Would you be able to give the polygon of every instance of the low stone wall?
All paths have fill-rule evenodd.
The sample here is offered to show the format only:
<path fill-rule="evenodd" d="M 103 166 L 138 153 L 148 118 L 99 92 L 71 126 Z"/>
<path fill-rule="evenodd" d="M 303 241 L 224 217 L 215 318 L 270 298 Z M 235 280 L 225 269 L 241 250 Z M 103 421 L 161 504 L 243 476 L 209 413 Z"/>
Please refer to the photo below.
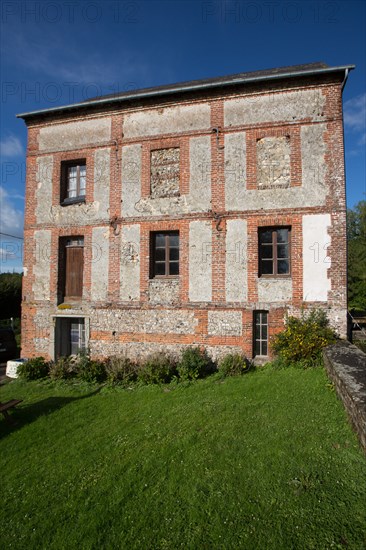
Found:
<path fill-rule="evenodd" d="M 335 386 L 338 395 L 343 402 L 351 422 L 358 435 L 361 445 L 366 453 L 366 356 L 360 349 L 346 341 L 342 341 L 323 350 L 324 363 L 329 376 Z"/>

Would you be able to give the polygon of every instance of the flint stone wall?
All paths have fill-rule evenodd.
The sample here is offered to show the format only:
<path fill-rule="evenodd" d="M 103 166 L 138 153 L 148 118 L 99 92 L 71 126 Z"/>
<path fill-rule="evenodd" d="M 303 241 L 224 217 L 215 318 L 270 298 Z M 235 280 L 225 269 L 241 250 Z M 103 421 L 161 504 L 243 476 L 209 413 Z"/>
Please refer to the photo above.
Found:
<path fill-rule="evenodd" d="M 342 341 L 334 345 L 328 347 L 323 350 L 324 363 L 329 376 L 335 386 L 338 395 L 344 405 L 350 421 L 358 436 L 361 445 L 366 453 L 366 355 L 360 349 L 346 341 Z"/>

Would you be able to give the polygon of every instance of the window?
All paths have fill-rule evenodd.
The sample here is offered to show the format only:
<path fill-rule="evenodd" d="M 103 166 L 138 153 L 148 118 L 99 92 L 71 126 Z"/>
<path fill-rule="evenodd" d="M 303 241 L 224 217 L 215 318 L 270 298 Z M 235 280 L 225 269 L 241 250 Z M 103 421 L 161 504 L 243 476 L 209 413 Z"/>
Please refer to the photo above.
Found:
<path fill-rule="evenodd" d="M 59 280 L 59 288 L 61 296 L 61 301 L 80 300 L 83 292 L 83 275 L 84 253 L 84 241 L 83 237 L 69 237 L 71 238 L 61 239 L 60 250 L 60 258 L 59 271 L 60 275 Z"/>
<path fill-rule="evenodd" d="M 153 233 L 151 239 L 151 278 L 158 277 L 175 276 L 179 275 L 179 232 L 159 232 L 157 233 Z"/>
<path fill-rule="evenodd" d="M 86 159 L 79 159 L 81 160 L 62 162 L 61 168 L 61 204 L 71 204 L 77 202 L 81 202 L 85 200 L 86 188 Z"/>
<path fill-rule="evenodd" d="M 86 341 L 85 320 L 82 318 L 67 317 L 69 318 L 57 318 L 56 322 L 55 353 L 56 357 L 74 355 L 86 349 Z"/>
<path fill-rule="evenodd" d="M 274 275 L 278 276 L 290 274 L 290 228 L 260 228 L 258 232 L 259 242 L 259 276 L 263 276 Z"/>
<path fill-rule="evenodd" d="M 152 150 L 150 154 L 150 177 L 151 197 L 154 198 L 170 197 L 179 196 L 180 190 L 180 150 L 178 146 L 173 148 L 169 148 L 156 150 Z"/>
<path fill-rule="evenodd" d="M 70 354 L 76 354 L 81 351 L 85 350 L 85 328 L 84 319 L 70 319 Z"/>
<path fill-rule="evenodd" d="M 268 352 L 268 311 L 254 311 L 254 320 L 253 318 L 254 329 L 253 340 L 254 356 L 267 356 Z"/>

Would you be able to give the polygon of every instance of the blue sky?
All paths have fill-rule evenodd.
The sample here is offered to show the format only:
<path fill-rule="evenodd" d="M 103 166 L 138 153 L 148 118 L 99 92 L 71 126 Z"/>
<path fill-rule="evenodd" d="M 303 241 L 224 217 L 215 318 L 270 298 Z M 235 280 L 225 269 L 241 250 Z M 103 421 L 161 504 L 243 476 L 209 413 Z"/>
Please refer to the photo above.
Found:
<path fill-rule="evenodd" d="M 1 2 L 1 179 L 0 186 L 1 232 L 22 237 L 25 177 L 26 128 L 23 121 L 15 118 L 15 114 L 75 102 L 98 95 L 195 79 L 318 61 L 323 61 L 332 66 L 355 64 L 357 68 L 351 72 L 344 93 L 347 201 L 350 208 L 365 197 L 366 102 L 365 63 L 366 41 L 366 3 L 362 1 L 285 1 L 277 0 L 213 1 L 187 0 L 153 1 L 68 0 L 8 1 Z M 0 235 L 0 271 L 22 270 L 22 241 Z"/>

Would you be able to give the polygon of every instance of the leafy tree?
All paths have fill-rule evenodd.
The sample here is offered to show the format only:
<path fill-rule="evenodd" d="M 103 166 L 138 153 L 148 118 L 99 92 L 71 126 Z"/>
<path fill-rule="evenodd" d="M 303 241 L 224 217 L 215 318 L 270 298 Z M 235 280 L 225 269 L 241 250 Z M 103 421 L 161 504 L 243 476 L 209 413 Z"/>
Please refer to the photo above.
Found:
<path fill-rule="evenodd" d="M 0 319 L 7 319 L 11 317 L 15 318 L 20 317 L 22 290 L 22 274 L 18 273 L 2 273 L 0 276 Z"/>
<path fill-rule="evenodd" d="M 348 300 L 350 309 L 362 310 L 366 310 L 366 201 L 362 200 L 353 209 L 349 209 L 347 213 L 347 228 L 348 250 Z"/>

